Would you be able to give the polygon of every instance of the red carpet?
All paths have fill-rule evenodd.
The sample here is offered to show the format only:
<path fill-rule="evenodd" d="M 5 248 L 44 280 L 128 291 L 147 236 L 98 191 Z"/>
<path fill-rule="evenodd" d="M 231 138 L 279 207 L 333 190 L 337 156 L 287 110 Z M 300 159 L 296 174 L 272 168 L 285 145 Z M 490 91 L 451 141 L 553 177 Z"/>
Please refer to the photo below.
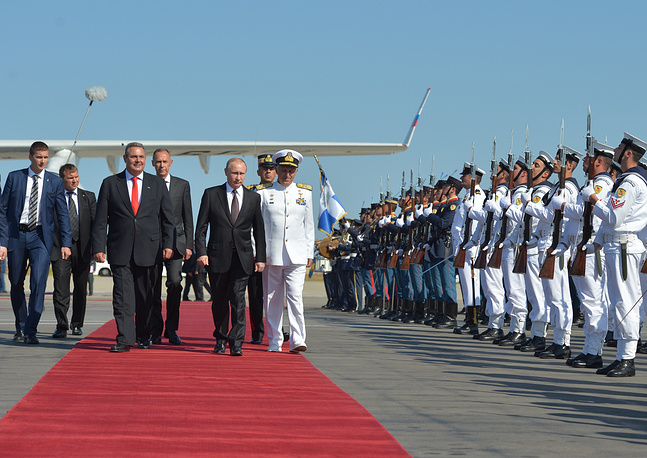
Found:
<path fill-rule="evenodd" d="M 130 353 L 116 354 L 108 352 L 117 331 L 113 320 L 84 339 L 46 374 L 23 399 L 0 420 L 0 455 L 5 456 L 255 456 L 409 456 L 401 446 L 370 413 L 311 365 L 305 357 L 288 353 L 268 353 L 265 346 L 243 345 L 244 357 L 213 354 L 213 325 L 208 304 L 183 303 L 180 328 L 183 346 L 175 347 L 166 344 L 146 350 L 132 349 Z"/>

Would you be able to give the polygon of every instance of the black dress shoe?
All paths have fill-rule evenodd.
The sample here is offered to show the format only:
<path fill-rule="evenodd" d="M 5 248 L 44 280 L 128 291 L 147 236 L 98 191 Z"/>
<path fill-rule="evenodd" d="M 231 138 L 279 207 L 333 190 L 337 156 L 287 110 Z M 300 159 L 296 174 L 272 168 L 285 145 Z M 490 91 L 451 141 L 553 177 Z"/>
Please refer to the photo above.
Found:
<path fill-rule="evenodd" d="M 256 339 L 252 339 L 249 343 L 251 344 L 258 345 L 262 345 L 262 339 L 258 338 L 254 338 Z"/>
<path fill-rule="evenodd" d="M 491 328 L 482 333 L 479 335 L 474 337 L 474 338 L 479 340 L 480 341 L 492 341 L 498 338 L 503 336 L 503 330 L 501 329 L 497 329 Z"/>
<path fill-rule="evenodd" d="M 233 356 L 241 356 L 243 355 L 241 347 L 235 346 L 230 348 L 230 355 Z"/>
<path fill-rule="evenodd" d="M 570 357 L 571 351 L 569 346 L 553 343 L 547 348 L 539 354 L 539 358 L 544 359 L 566 359 Z"/>
<path fill-rule="evenodd" d="M 474 324 L 473 322 L 465 322 L 461 327 L 457 327 L 453 329 L 453 333 L 455 334 L 464 335 L 478 335 L 479 333 L 478 328 L 478 324 Z"/>
<path fill-rule="evenodd" d="M 110 352 L 129 352 L 130 350 L 130 345 L 116 344 L 110 348 Z"/>
<path fill-rule="evenodd" d="M 455 318 L 449 317 L 445 315 L 443 315 L 437 322 L 433 324 L 433 327 L 437 329 L 441 329 L 452 328 L 456 326 L 457 322 Z"/>
<path fill-rule="evenodd" d="M 141 349 L 149 349 L 151 344 L 150 340 L 146 339 L 137 339 L 137 347 Z"/>
<path fill-rule="evenodd" d="M 543 351 L 546 347 L 545 341 L 545 337 L 534 336 L 530 340 L 526 345 L 519 348 L 521 352 L 539 352 Z"/>
<path fill-rule="evenodd" d="M 72 335 L 83 335 L 83 331 L 82 331 L 81 327 L 73 327 L 72 331 Z"/>
<path fill-rule="evenodd" d="M 520 351 L 521 347 L 522 347 L 530 343 L 532 339 L 533 338 L 528 337 L 527 339 L 522 342 L 517 344 L 512 348 L 515 350 Z"/>
<path fill-rule="evenodd" d="M 36 345 L 40 343 L 38 338 L 37 338 L 35 334 L 24 335 L 24 343 L 34 345 Z"/>
<path fill-rule="evenodd" d="M 149 347 L 150 345 L 150 344 L 157 345 L 163 344 L 162 343 L 162 338 L 158 335 L 152 335 L 149 342 Z"/>
<path fill-rule="evenodd" d="M 217 354 L 224 354 L 226 350 L 226 346 L 225 342 L 218 342 L 215 346 L 213 352 Z"/>
<path fill-rule="evenodd" d="M 23 334 L 21 330 L 17 330 L 14 335 L 13 337 L 13 341 L 20 341 L 24 339 L 24 338 Z"/>
<path fill-rule="evenodd" d="M 172 331 L 167 333 L 169 342 L 172 345 L 181 345 L 181 343 L 182 343 L 180 338 L 175 331 Z"/>
<path fill-rule="evenodd" d="M 643 354 L 647 354 L 647 343 L 646 343 L 641 346 L 637 348 L 637 352 Z"/>
<path fill-rule="evenodd" d="M 587 354 L 583 360 L 576 360 L 572 362 L 572 367 L 579 368 L 602 368 L 603 362 L 601 355 L 597 355 Z"/>
<path fill-rule="evenodd" d="M 607 374 L 608 377 L 630 377 L 635 375 L 635 368 L 633 359 L 629 360 L 622 359 L 617 365 L 614 369 L 610 370 Z"/>
<path fill-rule="evenodd" d="M 568 358 L 565 363 L 566 365 L 570 366 L 579 367 L 584 367 L 584 365 L 580 366 L 576 365 L 574 366 L 574 363 L 579 363 L 581 360 L 582 362 L 586 359 L 587 355 L 588 354 L 582 353 L 581 353 L 575 357 Z"/>
<path fill-rule="evenodd" d="M 67 336 L 67 330 L 58 329 L 53 333 L 52 338 L 66 338 Z"/>
<path fill-rule="evenodd" d="M 602 375 L 606 375 L 611 371 L 615 369 L 621 361 L 615 359 L 612 363 L 607 366 L 603 368 L 598 369 L 595 374 Z"/>
<path fill-rule="evenodd" d="M 498 346 L 513 346 L 522 342 L 526 340 L 526 336 L 525 333 L 512 332 L 505 338 L 499 342 Z"/>

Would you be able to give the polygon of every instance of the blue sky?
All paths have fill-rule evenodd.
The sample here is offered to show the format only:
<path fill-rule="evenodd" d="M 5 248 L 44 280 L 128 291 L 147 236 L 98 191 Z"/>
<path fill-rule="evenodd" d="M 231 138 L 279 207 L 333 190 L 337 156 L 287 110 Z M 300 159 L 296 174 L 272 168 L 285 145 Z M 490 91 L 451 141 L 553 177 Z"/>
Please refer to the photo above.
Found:
<path fill-rule="evenodd" d="M 644 19 L 647 12 L 646 2 L 556 1 L 529 2 L 497 1 L 384 1 L 270 2 L 172 1 L 52 2 L 28 0 L 4 4 L 0 16 L 0 108 L 0 139 L 74 139 L 88 104 L 83 91 L 94 84 L 106 87 L 109 98 L 93 105 L 80 139 L 145 140 L 222 140 L 402 142 L 427 87 L 432 90 L 409 151 L 391 156 L 321 158 L 326 174 L 347 211 L 354 216 L 362 205 L 378 198 L 380 177 L 390 176 L 391 190 L 398 194 L 403 170 L 417 172 L 420 160 L 422 175 L 428 180 L 433 154 L 437 176 L 461 168 L 474 142 L 477 166 L 488 169 L 493 137 L 497 136 L 497 157 L 507 156 L 511 129 L 515 129 L 514 152 L 523 153 L 525 125 L 530 125 L 530 150 L 555 152 L 562 118 L 565 123 L 565 144 L 583 151 L 587 106 L 591 105 L 594 136 L 615 146 L 625 130 L 647 140 Z M 177 159 L 170 173 L 190 179 L 196 213 L 203 188 L 223 183 L 225 158 L 211 158 L 211 172 L 206 176 L 195 158 Z M 101 181 L 109 172 L 104 160 L 86 159 L 79 162 L 82 184 L 97 192 Z M 318 176 L 315 160 L 307 157 L 296 179 L 317 186 Z M 0 161 L 0 174 L 23 167 L 27 161 Z M 249 157 L 247 184 L 256 182 L 255 160 Z"/>

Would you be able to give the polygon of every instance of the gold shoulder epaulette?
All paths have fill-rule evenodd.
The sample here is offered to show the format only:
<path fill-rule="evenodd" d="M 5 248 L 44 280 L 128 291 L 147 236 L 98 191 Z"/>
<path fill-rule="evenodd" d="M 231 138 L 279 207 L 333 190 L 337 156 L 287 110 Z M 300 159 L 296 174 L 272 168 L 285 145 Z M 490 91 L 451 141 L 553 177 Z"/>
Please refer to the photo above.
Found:
<path fill-rule="evenodd" d="M 256 190 L 259 185 L 253 184 L 249 185 L 247 185 L 246 188 L 250 190 Z"/>
<path fill-rule="evenodd" d="M 312 186 L 307 184 L 297 183 L 297 187 L 309 190 L 310 191 L 312 191 Z"/>
<path fill-rule="evenodd" d="M 273 183 L 269 183 L 265 184 L 260 184 L 256 185 L 256 190 L 259 191 L 263 189 L 265 189 L 269 188 L 273 186 Z"/>

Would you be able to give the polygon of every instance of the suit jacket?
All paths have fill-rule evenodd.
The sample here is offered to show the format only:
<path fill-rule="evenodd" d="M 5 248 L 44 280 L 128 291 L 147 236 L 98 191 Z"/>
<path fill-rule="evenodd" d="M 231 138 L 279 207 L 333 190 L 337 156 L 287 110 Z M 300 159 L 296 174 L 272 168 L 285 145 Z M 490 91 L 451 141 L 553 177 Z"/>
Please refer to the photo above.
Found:
<path fill-rule="evenodd" d="M 224 273 L 230 269 L 234 244 L 245 273 L 249 275 L 254 272 L 254 254 L 252 250 L 251 232 L 253 228 L 255 245 L 256 262 L 265 262 L 265 234 L 260 205 L 260 197 L 254 192 L 249 190 L 242 186 L 243 196 L 242 204 L 236 222 L 232 223 L 227 197 L 226 184 L 206 189 L 203 195 L 198 215 L 195 238 L 197 257 L 207 255 L 209 259 L 208 271 L 215 273 Z M 207 246 L 206 239 L 207 226 L 210 226 L 210 236 Z"/>
<path fill-rule="evenodd" d="M 92 253 L 105 252 L 109 263 L 117 265 L 127 265 L 132 259 L 137 266 L 149 267 L 161 262 L 161 249 L 172 248 L 175 225 L 170 196 L 164 181 L 155 175 L 144 173 L 140 203 L 137 216 L 133 211 L 126 181 L 125 170 L 121 173 L 105 178 L 100 189 L 97 201 L 95 221 L 92 230 Z"/>
<path fill-rule="evenodd" d="M 80 189 L 77 189 L 79 225 L 79 237 L 77 244 L 80 262 L 89 264 L 91 261 L 91 229 L 95 218 L 96 208 L 96 198 L 93 192 Z M 61 241 L 60 235 L 58 232 L 58 222 L 56 222 L 56 230 L 54 240 L 53 250 L 51 254 L 51 261 L 57 261 L 61 259 L 60 245 Z M 69 206 L 68 208 L 68 216 L 69 214 Z"/>
<path fill-rule="evenodd" d="M 65 199 L 62 178 L 46 170 L 42 183 L 38 183 L 42 188 L 39 212 L 44 242 L 48 252 L 52 252 L 56 228 L 55 219 L 58 223 L 61 243 L 64 247 L 71 247 L 72 240 L 69 216 Z M 10 252 L 18 246 L 20 218 L 25 204 L 28 175 L 28 169 L 22 169 L 11 172 L 8 176 L 2 194 L 2 209 L 7 218 L 8 234 L 7 248 Z"/>
<path fill-rule="evenodd" d="M 174 254 L 174 258 L 182 258 L 185 254 L 187 248 L 193 251 L 193 233 L 194 229 L 192 208 L 189 182 L 183 179 L 171 175 L 170 186 L 169 192 L 174 212 L 175 221 Z"/>

